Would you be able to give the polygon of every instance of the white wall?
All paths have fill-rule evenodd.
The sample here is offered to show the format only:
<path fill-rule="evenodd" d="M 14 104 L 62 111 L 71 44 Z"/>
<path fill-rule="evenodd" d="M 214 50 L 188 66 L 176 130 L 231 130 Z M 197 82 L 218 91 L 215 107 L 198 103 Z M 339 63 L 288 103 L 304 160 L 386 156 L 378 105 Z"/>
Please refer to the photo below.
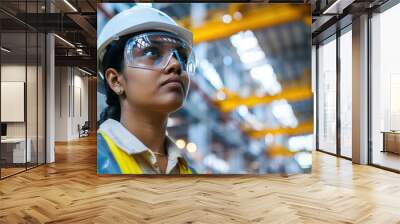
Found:
<path fill-rule="evenodd" d="M 73 108 L 75 111 L 72 121 L 72 131 L 70 134 L 71 138 L 75 139 L 79 137 L 78 134 L 78 124 L 82 126 L 86 120 L 87 122 L 88 120 L 88 77 L 83 75 L 86 75 L 75 68 L 74 73 L 74 87 L 75 91 L 72 92 L 73 96 L 70 97 L 75 100 L 74 101 L 75 107 Z M 81 107 L 81 113 L 79 110 L 80 105 Z M 81 90 L 79 94 L 78 91 L 76 90 Z"/>
<path fill-rule="evenodd" d="M 68 137 L 67 132 L 68 134 L 67 125 L 67 117 L 69 116 L 68 111 L 68 99 L 69 101 L 68 91 L 69 81 L 68 68 L 66 67 L 56 67 L 55 70 L 55 126 L 56 124 L 55 133 L 55 141 L 67 141 Z"/>
<path fill-rule="evenodd" d="M 78 131 L 78 124 L 83 125 L 85 121 L 88 121 L 88 78 L 81 72 L 78 69 L 70 67 L 56 67 L 56 78 L 55 109 L 56 128 L 55 139 L 57 141 L 70 141 L 79 138 Z"/>

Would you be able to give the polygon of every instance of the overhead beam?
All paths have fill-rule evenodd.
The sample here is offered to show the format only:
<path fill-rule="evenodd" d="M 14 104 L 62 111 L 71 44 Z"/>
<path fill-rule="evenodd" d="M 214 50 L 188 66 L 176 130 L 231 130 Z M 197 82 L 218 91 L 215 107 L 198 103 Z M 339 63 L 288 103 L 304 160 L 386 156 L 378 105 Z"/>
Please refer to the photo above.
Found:
<path fill-rule="evenodd" d="M 239 20 L 232 15 L 232 21 L 229 23 L 224 23 L 221 18 L 224 14 L 220 12 L 214 12 L 215 16 L 199 27 L 188 27 L 192 30 L 195 44 L 202 42 L 218 40 L 219 39 L 226 38 L 238 32 L 246 30 L 254 30 L 264 28 L 271 27 L 290 22 L 299 21 L 305 21 L 309 26 L 311 23 L 311 16 L 310 7 L 304 7 L 303 5 L 289 4 L 267 4 L 263 5 L 257 5 L 257 7 L 251 7 L 251 9 L 240 12 L 242 16 Z M 237 10 L 242 10 L 243 6 Z M 181 22 L 185 24 L 185 21 Z"/>
<path fill-rule="evenodd" d="M 55 65 L 58 66 L 72 66 L 87 67 L 91 69 L 92 70 L 96 71 L 96 60 L 94 57 L 86 56 L 55 56 Z"/>
<path fill-rule="evenodd" d="M 265 137 L 265 136 L 270 134 L 275 135 L 296 135 L 309 134 L 313 133 L 313 121 L 306 121 L 308 122 L 301 123 L 296 127 L 294 128 L 284 127 L 272 129 L 254 130 L 243 130 L 252 138 L 260 138 Z"/>
<path fill-rule="evenodd" d="M 331 14 L 335 15 L 342 14 L 344 10 L 345 9 L 354 2 L 356 1 L 354 0 L 337 0 L 333 2 L 324 10 L 325 11 L 321 14 L 328 15 L 326 14 Z"/>
<path fill-rule="evenodd" d="M 83 29 L 88 36 L 88 38 L 86 38 L 86 40 L 89 44 L 91 46 L 96 46 L 96 37 L 97 33 L 96 28 L 93 27 L 86 19 L 86 18 L 79 14 L 68 14 L 68 17 L 72 20 Z"/>
<path fill-rule="evenodd" d="M 283 157 L 291 157 L 295 155 L 297 153 L 295 152 L 289 151 L 291 150 L 283 145 L 279 144 L 274 144 L 269 146 L 265 151 L 266 154 L 270 157 L 278 157 L 276 156 Z"/>
<path fill-rule="evenodd" d="M 22 24 L 27 25 L 32 29 L 36 29 L 42 32 L 57 32 L 76 31 L 80 31 L 83 29 L 77 24 L 68 16 L 66 16 L 70 14 L 54 13 L 18 13 L 13 19 L 7 18 L 0 19 L 3 25 L 2 29 L 8 29 L 12 30 L 14 25 L 17 23 L 13 20 L 16 20 Z"/>
<path fill-rule="evenodd" d="M 53 1 L 54 6 L 58 9 L 63 12 L 67 12 L 68 13 L 72 12 L 73 13 L 78 11 L 76 11 L 69 6 L 65 1 L 60 0 L 58 1 Z M 73 3 L 73 1 L 72 1 L 67 2 L 73 6 L 76 10 L 77 8 L 77 7 L 71 3 Z"/>
<path fill-rule="evenodd" d="M 214 102 L 221 111 L 226 112 L 230 112 L 238 107 L 243 105 L 249 107 L 253 107 L 257 105 L 263 104 L 267 104 L 277 100 L 285 99 L 289 102 L 303 101 L 305 100 L 312 99 L 313 95 L 310 88 L 311 87 L 303 86 L 301 87 L 293 87 L 289 89 L 285 89 L 279 94 L 272 96 L 268 95 L 260 97 L 253 95 L 249 97 L 245 98 L 240 98 L 242 97 L 236 95 L 232 95 L 232 93 L 228 93 L 225 95 L 229 96 L 224 100 L 214 100 Z M 224 92 L 226 93 L 226 89 Z"/>

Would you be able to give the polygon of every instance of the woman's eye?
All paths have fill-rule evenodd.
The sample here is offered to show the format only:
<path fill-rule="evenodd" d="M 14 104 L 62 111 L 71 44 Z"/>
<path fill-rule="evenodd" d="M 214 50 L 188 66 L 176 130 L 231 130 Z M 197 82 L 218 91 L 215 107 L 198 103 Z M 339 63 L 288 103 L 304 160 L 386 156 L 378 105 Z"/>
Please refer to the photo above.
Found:
<path fill-rule="evenodd" d="M 158 57 L 159 55 L 159 51 L 155 48 L 148 48 L 143 51 L 143 56 L 152 57 Z"/>
<path fill-rule="evenodd" d="M 182 59 L 185 64 L 186 64 L 188 59 L 187 54 L 187 52 L 182 49 L 178 48 L 177 50 L 181 58 L 181 61 Z"/>

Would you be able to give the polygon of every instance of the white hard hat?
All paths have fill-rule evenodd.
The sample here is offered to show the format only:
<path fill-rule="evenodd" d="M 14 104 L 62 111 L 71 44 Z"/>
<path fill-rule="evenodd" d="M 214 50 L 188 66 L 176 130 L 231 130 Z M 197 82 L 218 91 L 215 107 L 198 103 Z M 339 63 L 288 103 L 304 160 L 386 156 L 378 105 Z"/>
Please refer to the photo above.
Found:
<path fill-rule="evenodd" d="M 148 30 L 157 30 L 171 32 L 181 37 L 191 45 L 192 45 L 193 41 L 192 33 L 188 30 L 180 26 L 170 17 L 166 14 L 154 8 L 145 6 L 135 6 L 118 14 L 108 21 L 104 27 L 97 40 L 97 62 L 100 64 L 105 53 L 106 48 L 113 40 L 117 40 L 121 37 L 125 35 Z"/>

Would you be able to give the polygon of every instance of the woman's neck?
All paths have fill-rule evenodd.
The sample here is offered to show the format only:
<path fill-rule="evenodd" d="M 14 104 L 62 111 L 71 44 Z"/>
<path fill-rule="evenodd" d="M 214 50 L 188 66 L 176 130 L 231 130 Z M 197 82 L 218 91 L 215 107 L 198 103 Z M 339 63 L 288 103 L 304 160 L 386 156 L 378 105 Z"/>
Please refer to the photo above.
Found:
<path fill-rule="evenodd" d="M 144 111 L 138 110 L 132 107 L 124 108 L 121 112 L 121 118 L 120 123 L 129 131 L 133 134 L 140 140 L 150 149 L 154 152 L 165 154 L 164 147 L 166 132 L 166 126 L 168 115 L 160 115 L 160 113 L 153 112 L 149 111 Z"/>

